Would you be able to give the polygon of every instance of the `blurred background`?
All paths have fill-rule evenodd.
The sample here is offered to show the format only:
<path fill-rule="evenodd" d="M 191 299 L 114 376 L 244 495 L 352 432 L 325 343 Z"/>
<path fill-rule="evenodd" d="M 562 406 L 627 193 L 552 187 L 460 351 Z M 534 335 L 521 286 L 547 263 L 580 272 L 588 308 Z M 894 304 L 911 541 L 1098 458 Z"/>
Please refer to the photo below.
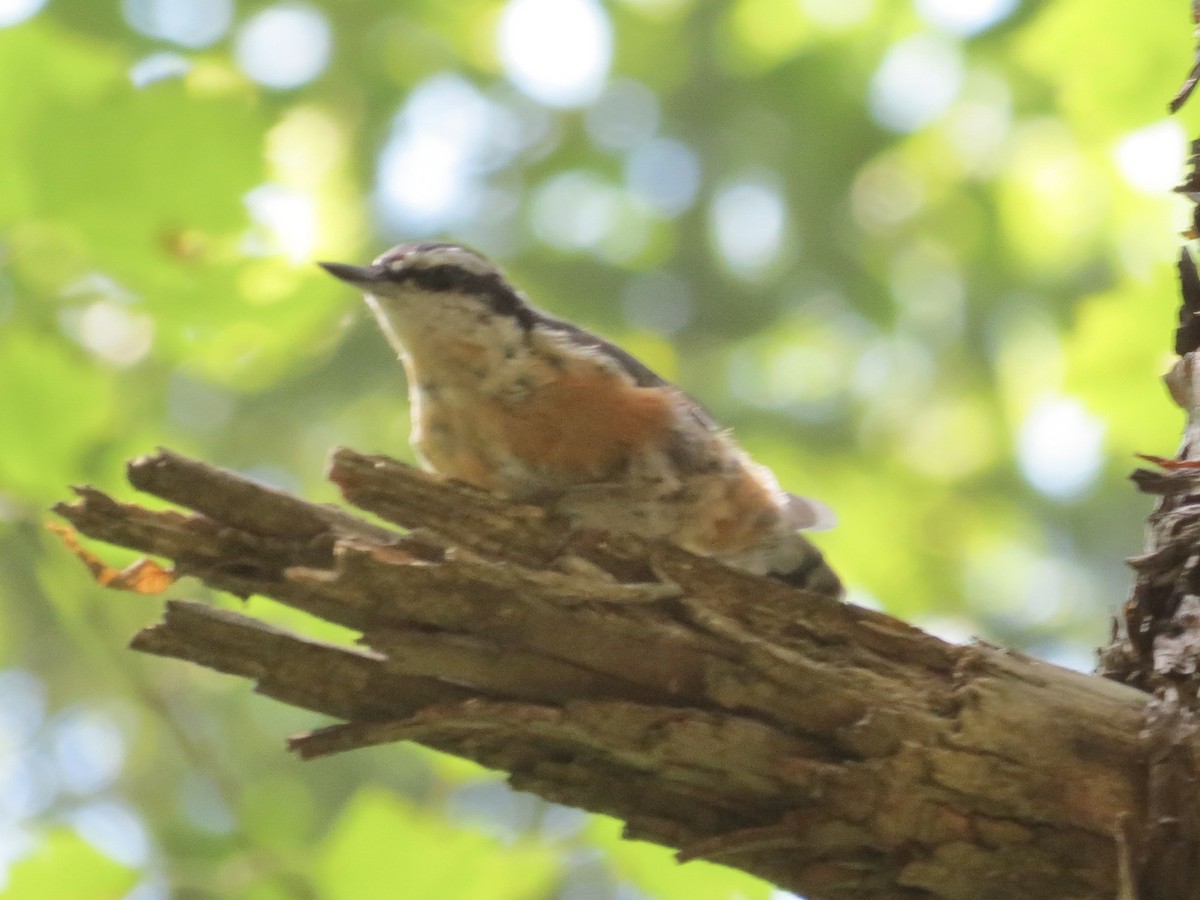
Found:
<path fill-rule="evenodd" d="M 955 641 L 980 637 L 1087 670 L 1131 581 L 1121 559 L 1137 551 L 1148 503 L 1125 482 L 1133 451 L 1172 454 L 1182 421 L 1157 380 L 1168 364 L 1176 302 L 1172 261 L 1187 212 L 1172 196 L 1196 120 L 1167 120 L 1164 109 L 1193 56 L 1187 3 L 1146 7 L 1115 0 L 455 0 L 357 0 L 333 4 L 231 0 L 0 0 L 0 884 L 3 897 L 601 899 L 770 897 L 770 887 L 708 864 L 675 865 L 665 850 L 618 840 L 619 825 L 510 792 L 496 773 L 403 745 L 303 765 L 283 751 L 283 737 L 322 722 L 251 694 L 247 684 L 123 650 L 133 631 L 157 618 L 158 600 L 104 593 L 44 528 L 47 505 L 88 482 L 127 498 L 122 461 L 163 444 L 322 501 L 336 498 L 321 470 L 334 444 L 409 458 L 403 375 L 354 294 L 313 266 L 315 258 L 365 262 L 396 241 L 434 236 L 469 243 L 496 258 L 539 305 L 603 333 L 700 398 L 791 490 L 819 497 L 839 512 L 840 527 L 817 538 L 858 602 L 882 608 Z M 332 640 L 350 637 L 254 598 L 249 612 Z M 206 596 L 185 582 L 172 595 Z M 94 547 L 117 565 L 130 556 Z"/>

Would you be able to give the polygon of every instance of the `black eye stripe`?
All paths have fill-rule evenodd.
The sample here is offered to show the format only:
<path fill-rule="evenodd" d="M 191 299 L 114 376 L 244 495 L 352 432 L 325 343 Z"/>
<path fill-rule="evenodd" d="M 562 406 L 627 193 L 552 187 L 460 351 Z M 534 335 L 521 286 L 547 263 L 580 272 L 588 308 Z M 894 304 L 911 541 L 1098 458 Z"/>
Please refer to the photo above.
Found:
<path fill-rule="evenodd" d="M 444 265 L 423 269 L 412 269 L 406 273 L 408 281 L 423 289 L 438 292 L 454 290 L 458 285 L 466 280 L 462 276 L 463 270 L 449 266 Z"/>
<path fill-rule="evenodd" d="M 409 284 L 423 290 L 436 293 L 445 292 L 461 293 L 481 297 L 494 313 L 514 317 L 524 330 L 529 330 L 538 321 L 538 315 L 511 285 L 497 272 L 480 273 L 451 263 L 426 267 L 403 268 L 398 271 L 387 270 L 387 277 L 396 283 Z"/>
<path fill-rule="evenodd" d="M 445 263 L 428 266 L 405 266 L 398 269 L 386 269 L 387 277 L 398 283 L 408 283 L 425 290 L 437 292 L 454 290 L 465 292 L 476 293 L 490 284 L 503 281 L 498 273 L 492 272 L 481 274 L 459 265 Z"/>

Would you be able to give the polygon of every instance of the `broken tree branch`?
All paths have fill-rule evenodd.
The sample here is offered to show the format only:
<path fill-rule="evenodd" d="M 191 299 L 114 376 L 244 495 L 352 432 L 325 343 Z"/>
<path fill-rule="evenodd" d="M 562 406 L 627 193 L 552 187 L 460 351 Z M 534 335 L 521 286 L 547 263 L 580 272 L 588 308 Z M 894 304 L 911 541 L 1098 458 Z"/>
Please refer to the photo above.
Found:
<path fill-rule="evenodd" d="M 883 614 L 828 600 L 671 548 L 624 537 L 571 533 L 543 509 L 512 504 L 389 460 L 339 449 L 329 475 L 350 502 L 410 531 L 401 531 L 273 490 L 165 450 L 129 464 L 132 484 L 193 511 L 150 511 L 81 487 L 78 501 L 55 508 L 85 535 L 173 560 L 176 572 L 241 596 L 264 595 L 361 632 L 363 647 L 333 646 L 268 627 L 240 613 L 172 600 L 162 621 L 134 638 L 135 650 L 186 660 L 253 680 L 261 694 L 342 720 L 291 741 L 307 757 L 409 739 L 507 771 L 517 788 L 626 819 L 631 834 L 744 869 L 813 899 L 1115 898 L 1130 819 L 1139 821 L 1145 756 L 1138 739 L 1147 695 L 1109 680 L 1088 677 L 988 646 L 952 646 Z"/>

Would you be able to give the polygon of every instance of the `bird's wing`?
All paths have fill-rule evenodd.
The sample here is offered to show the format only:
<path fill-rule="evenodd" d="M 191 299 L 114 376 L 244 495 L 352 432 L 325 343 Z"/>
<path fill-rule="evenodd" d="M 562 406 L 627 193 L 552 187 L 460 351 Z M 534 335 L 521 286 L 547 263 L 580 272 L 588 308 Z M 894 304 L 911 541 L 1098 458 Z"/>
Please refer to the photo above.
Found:
<path fill-rule="evenodd" d="M 701 404 L 660 376 L 635 357 L 620 347 L 581 327 L 536 310 L 539 324 L 559 334 L 566 340 L 578 346 L 587 348 L 611 360 L 632 379 L 637 386 L 647 388 L 672 387 L 685 399 L 695 420 L 709 431 L 717 432 L 721 427 Z"/>

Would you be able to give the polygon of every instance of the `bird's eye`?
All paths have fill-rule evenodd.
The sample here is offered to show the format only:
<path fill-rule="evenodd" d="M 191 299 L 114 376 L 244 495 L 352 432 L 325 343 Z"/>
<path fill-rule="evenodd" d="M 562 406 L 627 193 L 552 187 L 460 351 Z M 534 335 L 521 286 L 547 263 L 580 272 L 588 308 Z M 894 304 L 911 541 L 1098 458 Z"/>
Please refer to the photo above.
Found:
<path fill-rule="evenodd" d="M 436 266 L 420 273 L 419 281 L 426 289 L 434 291 L 447 291 L 454 288 L 458 280 L 458 270 L 450 266 Z"/>

